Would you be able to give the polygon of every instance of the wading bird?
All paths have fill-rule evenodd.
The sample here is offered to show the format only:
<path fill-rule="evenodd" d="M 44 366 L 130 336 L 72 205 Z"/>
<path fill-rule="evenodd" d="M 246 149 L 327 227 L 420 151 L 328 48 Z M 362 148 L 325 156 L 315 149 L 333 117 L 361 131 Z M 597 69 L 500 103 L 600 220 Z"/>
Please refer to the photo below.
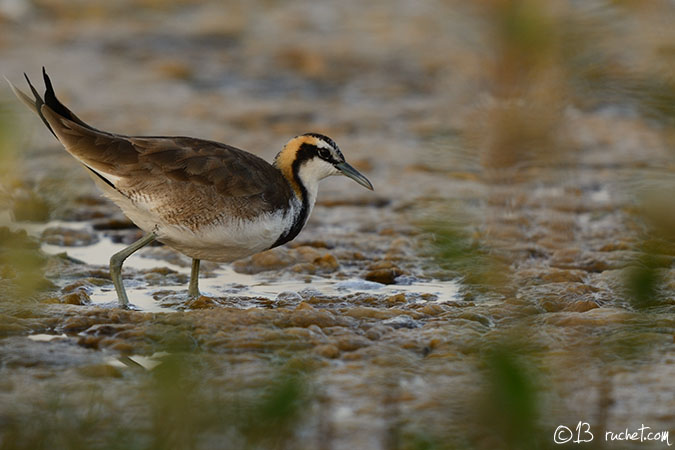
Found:
<path fill-rule="evenodd" d="M 198 280 L 200 260 L 231 262 L 284 244 L 295 238 L 304 226 L 316 201 L 319 181 L 329 176 L 343 174 L 372 191 L 373 187 L 368 179 L 347 163 L 339 148 L 333 140 L 321 134 L 309 133 L 292 138 L 276 156 L 273 165 L 250 153 L 226 144 L 188 137 L 159 137 L 127 136 L 98 130 L 82 121 L 57 99 L 50 80 L 43 67 L 43 76 L 46 89 L 43 100 L 26 75 L 33 99 L 10 83 L 17 97 L 38 115 L 67 151 L 84 166 L 103 193 L 121 208 L 127 217 L 145 233 L 143 237 L 110 258 L 110 273 L 121 307 L 130 304 L 121 277 L 121 265 L 131 254 L 156 240 L 192 258 L 192 268 L 188 291 L 190 297 L 199 297 Z"/>

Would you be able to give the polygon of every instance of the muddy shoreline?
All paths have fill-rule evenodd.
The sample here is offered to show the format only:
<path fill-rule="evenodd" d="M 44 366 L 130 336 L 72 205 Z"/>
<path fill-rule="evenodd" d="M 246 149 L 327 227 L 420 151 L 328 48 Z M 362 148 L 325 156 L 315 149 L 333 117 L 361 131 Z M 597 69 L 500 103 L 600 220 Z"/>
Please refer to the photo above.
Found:
<path fill-rule="evenodd" d="M 672 38 L 669 6 L 536 9 L 507 9 L 524 1 L 471 7 L 453 1 L 393 7 L 388 3 L 324 5 L 299 1 L 281 5 L 255 2 L 224 7 L 216 2 L 117 2 L 111 5 L 36 0 L 18 13 L 0 2 L 2 72 L 14 82 L 46 65 L 62 100 L 85 120 L 102 129 L 132 134 L 197 136 L 230 143 L 271 160 L 290 136 L 314 130 L 334 137 L 349 160 L 375 184 L 374 194 L 337 176 L 321 184 L 317 205 L 304 231 L 289 245 L 227 265 L 203 263 L 202 298 L 186 299 L 189 260 L 162 245 L 147 247 L 127 261 L 123 274 L 135 311 L 118 310 L 106 262 L 111 254 L 139 238 L 139 231 L 110 203 L 34 117 L 23 111 L 7 89 L 0 88 L 0 443 L 3 448 L 257 448 L 339 449 L 552 448 L 555 427 L 589 421 L 599 448 L 660 448 L 657 443 L 600 443 L 604 431 L 640 427 L 671 431 L 675 420 L 675 316 L 672 219 L 673 121 L 662 58 L 650 58 Z M 510 35 L 508 24 L 524 20 L 533 36 Z"/>

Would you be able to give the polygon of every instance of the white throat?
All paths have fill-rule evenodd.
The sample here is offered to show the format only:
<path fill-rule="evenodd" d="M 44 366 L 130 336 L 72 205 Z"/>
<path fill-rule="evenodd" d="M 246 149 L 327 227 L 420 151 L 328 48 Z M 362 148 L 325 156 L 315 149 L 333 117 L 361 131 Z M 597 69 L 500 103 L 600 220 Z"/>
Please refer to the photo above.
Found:
<path fill-rule="evenodd" d="M 308 161 L 299 168 L 298 175 L 299 181 L 303 184 L 307 192 L 307 199 L 310 210 L 310 212 L 315 203 L 318 191 L 319 182 L 323 179 L 329 176 L 338 174 L 339 172 L 332 164 L 317 158 Z"/>

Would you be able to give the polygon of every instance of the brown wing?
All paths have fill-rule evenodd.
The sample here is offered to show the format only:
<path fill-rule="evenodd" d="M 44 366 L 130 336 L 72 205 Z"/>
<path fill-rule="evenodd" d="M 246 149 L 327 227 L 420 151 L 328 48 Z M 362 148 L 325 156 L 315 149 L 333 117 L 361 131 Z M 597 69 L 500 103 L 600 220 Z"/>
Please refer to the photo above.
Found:
<path fill-rule="evenodd" d="M 94 128 L 80 119 L 58 100 L 46 71 L 42 70 L 46 89 L 43 100 L 26 75 L 33 99 L 12 85 L 12 89 L 19 99 L 40 116 L 50 130 L 71 154 L 88 168 L 100 186 L 127 214 L 143 220 L 148 219 L 186 225 L 196 228 L 212 223 L 229 214 L 239 217 L 250 217 L 285 206 L 293 196 L 291 187 L 279 170 L 256 156 L 239 149 L 215 142 L 182 137 L 132 137 L 108 133 Z"/>
<path fill-rule="evenodd" d="M 162 197 L 161 203 L 180 203 L 190 199 L 200 198 L 201 208 L 206 204 L 213 209 L 232 208 L 235 204 L 239 210 L 246 204 L 242 199 L 247 198 L 251 210 L 244 216 L 272 210 L 288 203 L 292 195 L 290 187 L 279 170 L 255 155 L 221 143 L 186 137 L 133 137 L 110 134 L 81 125 L 58 114 L 47 106 L 42 106 L 42 113 L 61 142 L 72 155 L 130 199 L 143 197 L 149 200 Z"/>
<path fill-rule="evenodd" d="M 268 163 L 255 155 L 236 148 L 215 142 L 185 137 L 132 137 L 127 139 L 138 153 L 138 162 L 128 167 L 128 176 L 133 177 L 149 176 L 154 178 L 169 179 L 173 181 L 214 187 L 221 195 L 229 197 L 244 197 L 261 194 L 271 190 L 271 185 L 278 185 L 282 181 L 280 172 Z"/>

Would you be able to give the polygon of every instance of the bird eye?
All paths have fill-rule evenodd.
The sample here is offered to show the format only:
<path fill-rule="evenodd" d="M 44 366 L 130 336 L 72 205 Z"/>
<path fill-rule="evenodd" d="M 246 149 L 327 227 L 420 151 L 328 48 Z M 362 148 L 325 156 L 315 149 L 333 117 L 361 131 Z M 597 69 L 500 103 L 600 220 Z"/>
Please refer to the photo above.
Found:
<path fill-rule="evenodd" d="M 318 153 L 319 157 L 326 160 L 330 159 L 330 153 L 327 149 L 323 148 L 318 149 Z"/>

